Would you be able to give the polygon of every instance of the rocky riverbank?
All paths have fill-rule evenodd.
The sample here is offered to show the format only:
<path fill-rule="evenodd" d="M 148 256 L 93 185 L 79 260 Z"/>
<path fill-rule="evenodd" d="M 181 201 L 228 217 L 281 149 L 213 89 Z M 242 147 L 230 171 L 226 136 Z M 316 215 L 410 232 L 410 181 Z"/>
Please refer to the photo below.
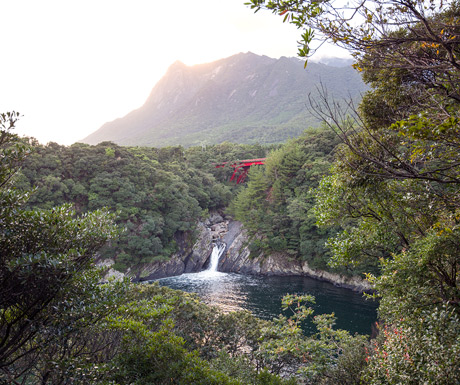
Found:
<path fill-rule="evenodd" d="M 220 260 L 219 267 L 219 271 L 228 272 L 233 272 L 242 274 L 263 275 L 288 276 L 306 276 L 330 282 L 338 286 L 358 291 L 367 291 L 372 289 L 370 284 L 365 280 L 358 277 L 348 277 L 320 270 L 311 269 L 306 261 L 300 261 L 292 257 L 285 253 L 275 252 L 268 255 L 260 254 L 255 256 L 251 255 L 248 245 L 249 242 L 247 234 L 241 223 L 236 221 L 230 221 L 228 227 L 228 232 L 224 235 L 223 240 L 227 245 L 227 249 Z"/>
<path fill-rule="evenodd" d="M 143 281 L 200 271 L 206 268 L 215 242 L 222 241 L 227 245 L 226 249 L 219 262 L 218 271 L 253 275 L 306 276 L 330 282 L 338 286 L 358 291 L 372 290 L 370 284 L 366 281 L 358 277 L 348 277 L 320 270 L 311 269 L 306 262 L 295 259 L 284 253 L 273 253 L 269 255 L 260 254 L 255 256 L 251 254 L 248 246 L 249 242 L 247 234 L 241 223 L 214 213 L 203 223 L 198 223 L 198 237 L 191 247 L 185 239 L 178 239 L 179 251 L 166 261 L 158 261 L 133 268 L 124 274 L 109 268 L 106 277 L 113 276 L 119 277 L 128 276 L 134 281 Z M 111 262 L 103 261 L 108 267 Z"/>
<path fill-rule="evenodd" d="M 157 261 L 132 267 L 123 273 L 112 268 L 114 260 L 101 260 L 97 262 L 98 265 L 107 269 L 105 276 L 106 280 L 112 277 L 119 279 L 125 277 L 129 277 L 134 282 L 145 281 L 179 275 L 185 273 L 199 272 L 205 269 L 209 263 L 209 259 L 213 248 L 213 244 L 217 241 L 221 241 L 224 235 L 227 231 L 229 220 L 225 220 L 221 215 L 214 213 L 206 221 L 197 223 L 197 232 L 198 236 L 193 244 L 184 235 L 175 238 L 180 250 L 165 261 Z"/>

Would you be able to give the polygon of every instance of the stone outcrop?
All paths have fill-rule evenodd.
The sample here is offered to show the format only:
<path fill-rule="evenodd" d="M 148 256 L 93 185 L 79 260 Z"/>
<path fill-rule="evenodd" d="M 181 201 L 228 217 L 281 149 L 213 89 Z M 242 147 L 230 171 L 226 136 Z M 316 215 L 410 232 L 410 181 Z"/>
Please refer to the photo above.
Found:
<path fill-rule="evenodd" d="M 114 260 L 103 260 L 97 261 L 97 265 L 107 269 L 103 279 L 105 281 L 113 277 L 116 279 L 121 279 L 128 276 L 134 282 L 151 280 L 178 275 L 185 273 L 197 272 L 203 270 L 207 264 L 213 248 L 213 239 L 216 239 L 222 231 L 222 225 L 217 227 L 213 230 L 202 223 L 198 223 L 197 228 L 198 237 L 193 244 L 183 235 L 176 240 L 179 246 L 179 251 L 166 260 L 162 261 L 161 260 L 134 266 L 124 273 L 117 271 L 112 268 Z"/>
<path fill-rule="evenodd" d="M 166 261 L 161 261 L 145 264 L 140 267 L 135 277 L 133 277 L 135 281 L 143 281 L 178 275 L 185 273 L 197 272 L 203 270 L 212 252 L 212 242 L 217 230 L 213 231 L 202 223 L 198 223 L 198 238 L 194 244 L 190 246 L 185 243 L 178 252 L 174 254 Z"/>
<path fill-rule="evenodd" d="M 227 219 L 227 221 L 223 221 L 219 223 L 213 224 L 210 229 L 211 229 L 211 237 L 213 241 L 216 241 L 224 239 L 226 232 L 227 234 L 229 222 Z"/>
<path fill-rule="evenodd" d="M 268 255 L 261 254 L 252 256 L 248 247 L 249 241 L 247 234 L 240 222 L 233 221 L 229 223 L 228 232 L 224 235 L 223 240 L 227 245 L 227 250 L 221 258 L 219 264 L 219 271 L 240 273 L 242 274 L 288 276 L 289 275 L 306 276 L 327 281 L 332 283 L 338 286 L 348 288 L 357 291 L 364 291 L 371 290 L 371 285 L 365 280 L 358 277 L 350 277 L 310 268 L 307 262 L 295 259 L 284 253 L 275 252 Z"/>
<path fill-rule="evenodd" d="M 174 254 L 166 260 L 162 261 L 161 260 L 136 266 L 134 266 L 124 273 L 117 271 L 112 268 L 114 260 L 101 260 L 97 262 L 98 267 L 103 267 L 107 269 L 104 280 L 111 278 L 120 279 L 128 277 L 135 281 L 144 281 L 156 279 L 188 273 L 196 272 L 204 270 L 209 263 L 209 259 L 212 252 L 214 243 L 222 240 L 227 231 L 229 221 L 224 219 L 219 213 L 212 213 L 208 219 L 203 223 L 199 222 L 197 226 L 197 232 L 198 236 L 193 245 L 185 234 L 178 236 L 176 241 L 179 246 L 178 252 Z"/>
<path fill-rule="evenodd" d="M 126 273 L 126 274 L 121 272 L 116 270 L 112 267 L 115 263 L 116 262 L 112 259 L 103 259 L 105 260 L 101 260 L 97 261 L 96 266 L 105 270 L 104 279 L 106 281 L 111 280 L 109 279 L 122 280 L 126 275 L 127 274 L 129 274 L 129 268 Z"/>

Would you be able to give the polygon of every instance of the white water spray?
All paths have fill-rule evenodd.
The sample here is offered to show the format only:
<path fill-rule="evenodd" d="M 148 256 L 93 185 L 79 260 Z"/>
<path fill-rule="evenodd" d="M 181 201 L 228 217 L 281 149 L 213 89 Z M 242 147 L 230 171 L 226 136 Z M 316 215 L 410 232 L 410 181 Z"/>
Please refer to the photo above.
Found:
<path fill-rule="evenodd" d="M 223 243 L 219 243 L 221 244 L 215 244 L 210 258 L 210 263 L 208 269 L 205 271 L 212 272 L 217 272 L 217 271 L 219 260 L 224 251 L 226 247 L 227 246 Z"/>
<path fill-rule="evenodd" d="M 225 243 L 219 242 L 214 244 L 212 252 L 210 258 L 209 266 L 206 270 L 196 273 L 186 273 L 179 276 L 166 278 L 164 279 L 173 280 L 179 280 L 183 282 L 203 282 L 207 281 L 220 280 L 224 277 L 229 275 L 227 273 L 219 272 L 217 271 L 219 260 L 226 248 Z"/>

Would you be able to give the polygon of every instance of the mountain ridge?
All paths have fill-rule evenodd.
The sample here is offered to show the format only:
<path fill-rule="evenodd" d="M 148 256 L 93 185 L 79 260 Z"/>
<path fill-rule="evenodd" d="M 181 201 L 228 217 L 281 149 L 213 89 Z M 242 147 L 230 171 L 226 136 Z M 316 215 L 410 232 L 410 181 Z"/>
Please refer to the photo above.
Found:
<path fill-rule="evenodd" d="M 320 122 L 307 110 L 308 94 L 317 95 L 316 87 L 324 86 L 337 98 L 358 97 L 366 88 L 359 75 L 350 67 L 334 67 L 312 62 L 304 69 L 303 61 L 296 58 L 283 57 L 276 59 L 247 52 L 238 54 L 209 63 L 188 66 L 179 61 L 174 62 L 153 88 L 149 96 L 143 105 L 122 117 L 106 123 L 99 129 L 81 141 L 93 145 L 103 141 L 112 141 L 121 145 L 155 146 L 182 145 L 186 146 L 212 144 L 228 141 L 243 143 L 276 143 L 301 134 L 308 126 L 317 126 Z"/>

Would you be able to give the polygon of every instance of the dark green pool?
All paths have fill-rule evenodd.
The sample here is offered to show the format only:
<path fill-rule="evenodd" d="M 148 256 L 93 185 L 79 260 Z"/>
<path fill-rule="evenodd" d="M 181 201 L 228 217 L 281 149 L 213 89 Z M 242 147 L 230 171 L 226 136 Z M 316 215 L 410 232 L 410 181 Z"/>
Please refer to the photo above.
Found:
<path fill-rule="evenodd" d="M 203 272 L 195 274 L 185 274 L 180 276 L 166 278 L 159 280 L 160 284 L 176 289 L 197 293 L 206 303 L 216 305 L 227 311 L 242 309 L 248 310 L 260 318 L 270 319 L 279 315 L 281 311 L 281 299 L 286 293 L 299 294 L 310 294 L 316 297 L 316 304 L 312 306 L 315 310 L 315 314 L 330 313 L 334 312 L 337 318 L 336 327 L 347 330 L 353 333 L 370 334 L 372 325 L 377 319 L 377 304 L 373 301 L 364 299 L 362 295 L 349 290 L 337 287 L 329 283 L 303 277 L 260 277 L 214 272 Z M 306 324 L 304 330 L 310 334 L 314 329 L 311 324 Z"/>

